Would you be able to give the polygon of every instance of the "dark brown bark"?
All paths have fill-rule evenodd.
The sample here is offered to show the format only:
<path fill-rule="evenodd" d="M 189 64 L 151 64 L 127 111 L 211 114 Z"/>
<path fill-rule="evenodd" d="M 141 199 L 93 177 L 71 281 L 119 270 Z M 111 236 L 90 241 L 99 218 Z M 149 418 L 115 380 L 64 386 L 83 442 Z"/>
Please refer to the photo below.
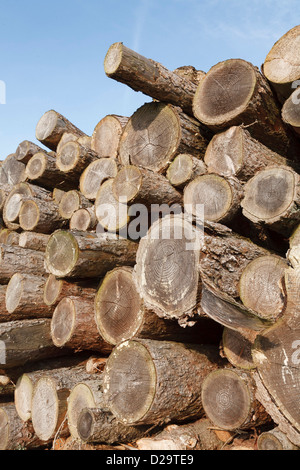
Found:
<path fill-rule="evenodd" d="M 54 110 L 50 110 L 45 113 L 41 118 L 37 124 L 36 129 L 36 138 L 47 147 L 52 150 L 56 151 L 57 146 L 61 138 L 65 132 L 73 133 L 79 137 L 85 135 L 85 134 L 74 125 L 70 121 L 60 114 Z"/>
<path fill-rule="evenodd" d="M 203 157 L 209 141 L 211 134 L 207 129 L 201 126 L 199 122 L 183 113 L 181 109 L 161 102 L 152 102 L 145 104 L 136 111 L 131 117 L 126 125 L 120 140 L 119 156 L 120 160 L 123 165 L 131 164 L 155 171 L 162 172 L 167 169 L 170 162 L 174 159 L 177 154 L 184 153 L 189 153 L 199 157 Z"/>
<path fill-rule="evenodd" d="M 136 256 L 137 244 L 129 240 L 120 238 L 114 235 L 106 234 L 99 236 L 95 234 L 85 232 L 55 231 L 50 238 L 46 250 L 45 257 L 45 261 L 48 272 L 60 277 L 77 278 L 101 278 L 106 272 L 115 267 L 125 265 L 134 265 Z"/>
<path fill-rule="evenodd" d="M 194 115 L 201 122 L 216 132 L 220 131 L 232 126 L 245 124 L 252 136 L 274 151 L 285 157 L 297 159 L 297 147 L 293 133 L 281 120 L 280 108 L 267 81 L 255 66 L 243 59 L 229 59 L 212 67 L 198 86 L 194 97 L 193 106 Z"/>
<path fill-rule="evenodd" d="M 104 70 L 108 77 L 123 83 L 127 85 L 136 91 L 140 91 L 149 96 L 157 100 L 167 102 L 179 106 L 187 113 L 192 114 L 192 102 L 196 87 L 195 83 L 175 72 L 170 71 L 159 63 L 146 58 L 125 46 L 121 43 L 115 43 L 109 49 L 106 55 L 104 63 Z"/>
<path fill-rule="evenodd" d="M 205 346 L 185 345 L 180 343 L 141 339 L 126 341 L 115 348 L 107 361 L 104 373 L 104 392 L 106 401 L 115 417 L 125 425 L 150 424 L 160 424 L 202 417 L 203 413 L 201 398 L 201 389 L 204 378 L 213 370 L 219 367 L 222 362 L 216 346 Z"/>

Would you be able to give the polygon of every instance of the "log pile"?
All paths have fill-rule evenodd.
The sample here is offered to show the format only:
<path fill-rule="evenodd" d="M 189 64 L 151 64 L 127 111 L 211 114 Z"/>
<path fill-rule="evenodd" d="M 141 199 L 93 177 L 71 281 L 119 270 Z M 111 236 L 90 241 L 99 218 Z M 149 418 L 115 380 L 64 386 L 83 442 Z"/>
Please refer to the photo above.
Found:
<path fill-rule="evenodd" d="M 47 111 L 37 123 L 35 136 L 40 146 L 26 139 L 2 163 L 0 170 L 0 450 L 31 449 L 248 450 L 292 450 L 300 448 L 300 304 L 300 178 L 299 105 L 295 82 L 300 80 L 300 67 L 294 59 L 300 36 L 299 25 L 278 41 L 268 55 L 262 70 L 242 59 L 231 59 L 215 65 L 206 73 L 187 65 L 172 71 L 118 43 L 111 45 L 104 60 L 105 75 L 153 98 L 129 116 L 108 115 L 100 119 L 90 137 L 56 110 Z"/>

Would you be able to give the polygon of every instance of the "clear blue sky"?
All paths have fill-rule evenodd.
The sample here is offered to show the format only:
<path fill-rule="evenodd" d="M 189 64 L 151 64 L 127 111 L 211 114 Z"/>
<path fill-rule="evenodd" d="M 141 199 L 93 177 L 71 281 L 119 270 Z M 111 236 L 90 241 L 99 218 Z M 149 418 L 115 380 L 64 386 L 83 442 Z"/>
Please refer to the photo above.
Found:
<path fill-rule="evenodd" d="M 230 58 L 242 58 L 260 66 L 275 41 L 299 22 L 299 0 L 252 0 L 248 2 L 241 0 L 61 0 L 44 1 L 39 0 L 0 0 L 0 80 L 6 83 L 6 104 L 0 104 L 0 160 L 15 151 L 18 144 L 25 139 L 35 141 L 35 127 L 42 114 L 49 109 L 57 110 L 90 136 L 99 120 L 111 113 L 129 116 L 149 98 L 142 94 L 134 92 L 124 85 L 106 77 L 103 68 L 105 54 L 112 43 L 120 41 L 145 56 L 154 59 L 172 70 L 183 65 L 192 65 L 197 68 L 206 71 L 217 62 Z"/>

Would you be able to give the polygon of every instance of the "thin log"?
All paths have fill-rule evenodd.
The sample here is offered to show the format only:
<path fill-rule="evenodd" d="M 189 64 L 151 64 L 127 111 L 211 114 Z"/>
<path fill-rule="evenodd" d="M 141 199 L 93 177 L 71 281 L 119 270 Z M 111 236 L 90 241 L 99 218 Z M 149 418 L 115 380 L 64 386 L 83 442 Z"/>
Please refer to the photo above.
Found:
<path fill-rule="evenodd" d="M 95 207 L 94 205 L 91 207 L 83 208 L 79 209 L 73 213 L 71 217 L 69 222 L 69 226 L 70 230 L 85 231 L 95 231 L 98 223 L 95 212 Z"/>
<path fill-rule="evenodd" d="M 62 136 L 66 132 L 73 133 L 79 137 L 84 135 L 86 135 L 67 119 L 63 116 L 54 110 L 50 110 L 45 113 L 40 119 L 37 124 L 36 129 L 36 138 L 47 147 L 52 150 L 56 151 L 57 146 Z"/>
<path fill-rule="evenodd" d="M 106 181 L 102 183 L 97 193 L 94 205 L 96 217 L 101 227 L 109 232 L 117 233 L 123 229 L 127 228 L 127 226 L 130 220 L 129 214 L 129 210 L 127 204 L 121 203 L 115 198 L 113 191 L 113 185 L 114 179 L 111 178 Z"/>
<path fill-rule="evenodd" d="M 134 51 L 128 48 L 119 42 L 111 45 L 106 55 L 104 62 L 104 69 L 107 76 L 111 78 L 127 85 L 135 91 L 140 91 L 159 101 L 167 102 L 180 107 L 187 113 L 192 115 L 192 102 L 196 87 L 193 81 L 187 79 L 174 72 L 170 71 L 165 67 L 157 62 L 146 58 Z"/>
<path fill-rule="evenodd" d="M 152 102 L 145 104 L 136 111 L 130 118 L 125 128 L 121 137 L 119 151 L 119 158 L 122 164 L 126 165 L 130 164 L 142 167 L 152 171 L 163 172 L 176 155 L 182 153 L 189 153 L 199 157 L 203 157 L 211 136 L 210 132 L 197 121 L 183 113 L 181 109 L 161 102 Z"/>
<path fill-rule="evenodd" d="M 91 350 L 100 352 L 104 355 L 108 355 L 113 348 L 100 336 L 94 317 L 94 299 L 70 296 L 62 299 L 55 309 L 51 322 L 51 334 L 53 342 L 57 347 L 62 347 L 72 349 L 77 351 L 82 350 Z"/>
<path fill-rule="evenodd" d="M 277 40 L 267 55 L 263 65 L 263 73 L 271 84 L 275 91 L 281 103 L 282 103 L 290 96 L 294 89 L 293 82 L 297 81 L 300 77 L 300 73 L 298 48 L 300 33 L 300 26 L 295 26 Z"/>
<path fill-rule="evenodd" d="M 60 201 L 58 208 L 61 217 L 66 220 L 70 220 L 73 214 L 80 209 L 85 208 L 92 207 L 92 203 L 78 190 L 71 190 L 64 193 Z"/>
<path fill-rule="evenodd" d="M 188 183 L 194 179 L 198 176 L 204 175 L 207 171 L 206 165 L 203 161 L 198 159 L 192 155 L 188 154 L 178 154 L 175 158 L 171 163 L 168 168 L 166 175 L 169 181 L 173 186 L 177 187 L 182 188 Z"/>
<path fill-rule="evenodd" d="M 300 121 L 299 102 L 300 104 L 299 95 L 299 89 L 296 89 L 291 95 L 285 102 L 282 109 L 282 118 L 285 123 L 292 127 L 295 132 L 299 135 L 300 133 Z"/>
<path fill-rule="evenodd" d="M 77 141 L 70 141 L 63 145 L 59 150 L 57 154 L 56 163 L 58 169 L 62 172 L 66 173 L 66 177 L 75 184 L 79 185 L 79 181 L 82 173 L 91 163 L 95 161 L 99 158 L 98 154 L 92 150 L 88 148 L 83 146 Z"/>
<path fill-rule="evenodd" d="M 289 450 L 287 451 L 295 450 L 299 450 L 299 447 L 294 445 L 282 431 L 277 427 L 261 434 L 260 434 L 257 440 L 257 450 L 272 451 L 276 450 L 278 451 Z"/>
<path fill-rule="evenodd" d="M 205 413 L 215 426 L 225 430 L 248 429 L 266 424 L 271 422 L 271 418 L 255 397 L 256 387 L 250 373 L 236 369 L 223 368 L 212 372 L 204 379 L 202 386 L 202 402 Z"/>
<path fill-rule="evenodd" d="M 22 231 L 24 232 L 20 233 L 19 240 L 19 246 L 23 248 L 39 251 L 44 252 L 48 243 L 50 235 L 48 234 L 39 233 L 31 231 Z"/>
<path fill-rule="evenodd" d="M 268 82 L 255 66 L 243 59 L 230 59 L 219 63 L 212 67 L 198 85 L 193 102 L 193 110 L 196 118 L 215 132 L 221 131 L 232 126 L 245 125 L 253 137 L 274 151 L 287 158 L 297 159 L 296 143 L 293 132 L 282 122 L 280 108 Z"/>
<path fill-rule="evenodd" d="M 26 140 L 23 140 L 18 146 L 16 150 L 15 155 L 16 160 L 21 162 L 25 164 L 27 164 L 32 157 L 37 153 L 40 152 L 44 152 L 44 151 L 41 147 L 34 143 L 30 141 Z"/>
<path fill-rule="evenodd" d="M 202 383 L 207 374 L 219 367 L 222 362 L 219 356 L 217 347 L 188 345 L 172 342 L 139 339 L 126 341 L 115 347 L 107 361 L 104 373 L 104 383 L 103 388 L 106 402 L 114 416 L 122 423 L 128 425 L 153 424 L 161 424 L 169 422 L 181 422 L 187 419 L 200 418 L 203 414 L 201 399 L 201 391 Z"/>
<path fill-rule="evenodd" d="M 44 290 L 43 301 L 45 305 L 52 306 L 56 307 L 65 297 L 71 296 L 87 298 L 93 299 L 97 291 L 91 282 L 69 282 L 63 279 L 57 279 L 53 274 L 49 274 L 47 278 L 44 286 Z"/>
<path fill-rule="evenodd" d="M 116 115 L 107 115 L 99 121 L 94 130 L 92 135 L 91 144 L 91 148 L 101 157 L 105 157 L 118 158 L 118 151 L 120 140 L 123 130 L 129 119 L 130 118 L 122 116 Z"/>
<path fill-rule="evenodd" d="M 19 213 L 19 223 L 22 230 L 27 231 L 33 231 L 39 233 L 49 234 L 56 230 L 67 226 L 67 220 L 60 214 L 58 205 L 53 200 L 49 201 L 36 198 L 31 198 L 27 200 L 23 200 Z"/>
<path fill-rule="evenodd" d="M 298 224 L 300 219 L 299 202 L 299 174 L 289 167 L 283 166 L 279 167 L 267 168 L 257 173 L 248 181 L 244 187 L 245 195 L 241 204 L 244 216 L 248 218 L 254 223 L 264 225 L 276 232 L 288 237 Z"/>
<path fill-rule="evenodd" d="M 80 178 L 80 183 L 79 187 L 81 192 L 87 199 L 91 200 L 95 200 L 99 189 L 102 183 L 108 179 L 113 178 L 117 175 L 118 171 L 118 166 L 117 161 L 113 158 L 100 158 L 90 164 L 83 172 Z"/>
<path fill-rule="evenodd" d="M 198 85 L 200 81 L 206 74 L 205 72 L 201 70 L 197 70 L 194 66 L 182 66 L 175 69 L 174 72 L 175 73 L 181 77 L 182 77 L 191 81 L 197 85 Z"/>
<path fill-rule="evenodd" d="M 245 329 L 240 331 L 237 331 L 231 328 L 225 327 L 223 331 L 222 342 L 221 349 L 222 347 L 222 355 L 235 367 L 240 369 L 253 370 L 255 366 L 252 356 L 252 348 L 256 337 L 258 333 L 257 331 L 249 330 Z"/>

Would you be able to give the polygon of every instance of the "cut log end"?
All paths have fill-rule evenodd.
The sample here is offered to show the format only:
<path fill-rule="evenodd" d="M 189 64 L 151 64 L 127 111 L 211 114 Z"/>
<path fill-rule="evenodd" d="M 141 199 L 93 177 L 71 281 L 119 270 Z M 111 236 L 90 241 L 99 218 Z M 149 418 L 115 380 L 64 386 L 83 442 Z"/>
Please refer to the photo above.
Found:
<path fill-rule="evenodd" d="M 112 75 L 117 71 L 122 59 L 123 44 L 121 42 L 117 42 L 117 43 L 112 44 L 106 54 L 104 62 L 104 69 L 107 76 L 111 76 Z"/>
<path fill-rule="evenodd" d="M 90 388 L 84 383 L 78 383 L 72 390 L 68 399 L 68 413 L 67 411 L 68 426 L 71 436 L 75 439 L 81 438 L 79 431 L 82 430 L 78 426 L 78 419 L 82 410 L 85 409 L 92 409 L 96 407 L 96 404 L 94 396 Z"/>
<path fill-rule="evenodd" d="M 51 274 L 53 274 L 58 277 L 65 277 L 72 269 L 75 265 L 77 261 L 78 257 L 78 245 L 76 240 L 70 232 L 64 231 L 57 231 L 50 236 L 46 249 L 45 254 L 45 258 L 47 266 Z"/>
<path fill-rule="evenodd" d="M 94 424 L 95 426 L 94 414 L 91 409 L 87 408 L 83 409 L 79 415 L 77 422 L 77 433 L 80 439 L 84 442 L 88 442 L 90 438 L 90 436 L 92 436 L 94 432 Z"/>
<path fill-rule="evenodd" d="M 58 304 L 53 314 L 51 324 L 51 336 L 54 344 L 58 347 L 62 347 L 68 343 L 73 334 L 75 324 L 76 310 L 75 306 L 71 298 L 66 297 Z"/>
<path fill-rule="evenodd" d="M 17 412 L 21 419 L 25 422 L 31 419 L 31 405 L 33 390 L 33 383 L 28 374 L 24 373 L 19 378 L 16 385 L 14 396 L 14 401 Z"/>
<path fill-rule="evenodd" d="M 56 126 L 58 118 L 57 114 L 54 110 L 50 110 L 45 113 L 40 119 L 36 127 L 36 139 L 42 142 L 46 140 L 52 133 Z"/>

